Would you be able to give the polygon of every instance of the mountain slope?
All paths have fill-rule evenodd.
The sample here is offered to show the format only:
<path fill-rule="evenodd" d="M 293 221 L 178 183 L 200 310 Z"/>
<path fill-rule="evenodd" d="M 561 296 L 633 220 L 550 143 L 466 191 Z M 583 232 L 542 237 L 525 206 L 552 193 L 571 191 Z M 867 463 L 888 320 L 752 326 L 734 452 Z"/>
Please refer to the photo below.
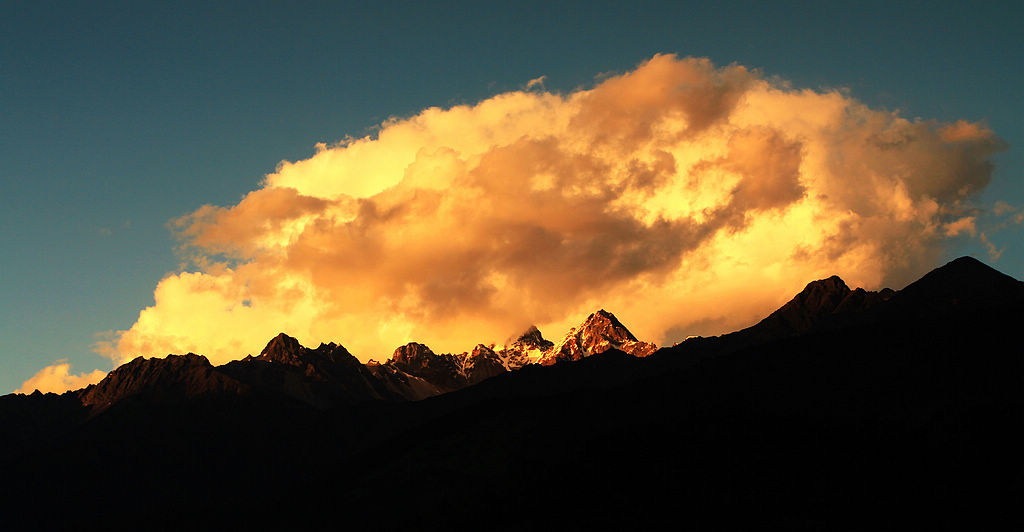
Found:
<path fill-rule="evenodd" d="M 648 358 L 591 356 L 577 363 L 530 369 L 411 406 L 433 422 L 409 428 L 338 467 L 362 479 L 359 490 L 341 490 L 357 507 L 385 511 L 373 494 L 385 493 L 392 478 L 407 478 L 416 493 L 429 493 L 395 516 L 395 528 L 429 523 L 432 529 L 470 529 L 478 522 L 501 522 L 513 528 L 617 529 L 659 529 L 663 526 L 734 530 L 773 525 L 799 530 L 1004 529 L 1024 526 L 1017 507 L 1024 494 L 1024 386 L 1024 362 L 1016 330 L 1024 316 L 1024 298 L 1010 282 L 975 308 L 959 304 L 993 279 L 981 272 L 930 288 L 920 308 L 913 292 L 900 304 L 891 296 L 842 310 L 843 301 L 853 293 L 832 282 L 841 298 L 801 298 L 825 322 L 810 320 L 803 334 L 784 327 L 763 343 L 740 346 L 724 338 L 684 343 Z M 380 452 L 391 458 L 370 468 L 355 465 Z M 576 388 L 567 377 L 586 368 L 587 384 Z M 665 366 L 660 360 L 692 358 L 696 363 Z M 947 302 L 936 316 L 935 300 Z"/>
<path fill-rule="evenodd" d="M 743 530 L 768 526 L 799 530 L 1009 529 L 1024 527 L 1018 507 L 1024 493 L 1024 358 L 1016 331 L 1024 317 L 1024 293 L 1019 282 L 970 262 L 954 261 L 895 294 L 852 291 L 837 279 L 811 284 L 789 304 L 743 333 L 691 340 L 640 358 L 612 348 L 568 364 L 530 365 L 418 402 L 367 401 L 320 410 L 255 387 L 243 394 L 194 394 L 179 402 L 129 400 L 58 436 L 41 436 L 34 446 L 0 462 L 0 474 L 11 481 L 0 487 L 0 510 L 12 527 L 42 529 L 81 528 L 81 515 L 96 515 L 106 528 L 134 528 L 159 513 L 168 529 L 268 526 L 310 529 L 444 530 L 515 529 L 610 530 L 675 528 Z M 428 384 L 405 370 L 454 378 L 499 353 L 484 345 L 462 358 L 408 345 L 396 358 L 365 369 Z M 330 344 L 306 353 L 282 337 L 265 362 L 303 368 L 312 352 L 344 362 L 338 347 Z M 40 395 L 0 397 L 0 415 L 30 403 L 55 405 L 67 398 Z M 206 370 L 200 360 L 174 361 L 196 373 L 182 382 L 197 382 Z M 114 390 L 135 390 L 126 378 Z M 61 500 L 58 511 L 47 511 L 51 500 Z M 581 338 L 580 347 L 602 345 Z"/>

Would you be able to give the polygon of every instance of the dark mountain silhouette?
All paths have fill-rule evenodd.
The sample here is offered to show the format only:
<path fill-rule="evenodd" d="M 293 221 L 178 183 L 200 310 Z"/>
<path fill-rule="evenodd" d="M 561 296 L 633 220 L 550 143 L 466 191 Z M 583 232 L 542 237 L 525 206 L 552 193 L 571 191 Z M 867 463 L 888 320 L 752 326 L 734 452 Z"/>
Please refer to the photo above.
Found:
<path fill-rule="evenodd" d="M 225 395 L 241 395 L 249 391 L 246 385 L 215 369 L 204 356 L 189 353 L 183 356 L 169 355 L 164 358 L 150 358 L 138 357 L 112 371 L 98 383 L 87 387 L 78 393 L 79 401 L 94 412 L 105 409 L 128 398 L 141 396 L 151 402 L 164 402 L 173 403 L 191 400 L 204 396 Z"/>
<path fill-rule="evenodd" d="M 322 344 L 316 349 L 304 348 L 296 339 L 281 333 L 269 342 L 259 356 L 231 362 L 217 369 L 237 380 L 264 391 L 283 394 L 317 407 L 324 408 L 376 400 L 391 401 L 405 400 L 406 396 L 402 388 L 387 380 L 379 378 L 372 370 L 361 363 L 342 346 L 334 343 Z"/>
<path fill-rule="evenodd" d="M 1014 307 L 1024 296 L 1024 283 L 1002 273 L 970 257 L 961 257 L 925 275 L 896 294 L 894 310 L 916 312 L 923 315 L 942 313 L 1010 307 Z"/>
<path fill-rule="evenodd" d="M 597 312 L 570 335 L 579 352 L 599 346 L 571 363 L 509 367 L 509 351 L 554 352 L 535 329 L 500 350 L 481 345 L 465 355 L 438 355 L 418 343 L 401 347 L 386 363 L 362 365 L 336 343 L 309 350 L 283 334 L 272 340 L 260 355 L 215 368 L 199 355 L 133 360 L 97 384 L 73 393 L 0 396 L 1 516 L 11 529 L 248 528 L 395 530 L 638 530 L 661 529 L 738 530 L 767 527 L 803 530 L 1020 529 L 1024 474 L 1024 360 L 1017 331 L 1024 318 L 1024 284 L 967 257 L 949 263 L 899 291 L 850 290 L 839 277 L 812 282 L 789 303 L 748 329 L 717 337 L 692 339 L 639 357 L 616 348 L 638 341 L 617 321 Z M 605 325 L 587 327 L 592 317 Z"/>

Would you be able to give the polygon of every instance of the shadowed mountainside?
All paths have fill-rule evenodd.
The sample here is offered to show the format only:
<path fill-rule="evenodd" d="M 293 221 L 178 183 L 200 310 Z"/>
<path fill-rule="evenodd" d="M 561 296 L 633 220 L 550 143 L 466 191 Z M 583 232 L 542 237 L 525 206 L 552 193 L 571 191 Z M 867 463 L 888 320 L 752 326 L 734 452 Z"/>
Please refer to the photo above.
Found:
<path fill-rule="evenodd" d="M 1017 508 L 1024 492 L 1024 361 L 1017 329 L 1024 318 L 1024 284 L 972 259 L 961 257 L 897 292 L 850 290 L 838 277 L 812 282 L 791 301 L 754 326 L 722 337 L 698 338 L 637 358 L 613 347 L 572 362 L 507 371 L 499 351 L 484 345 L 465 355 L 437 355 L 418 343 L 402 347 L 387 363 L 363 365 L 334 343 L 310 350 L 281 334 L 260 355 L 215 368 L 198 355 L 131 361 L 98 384 L 75 393 L 0 397 L 4 487 L 0 499 L 5 520 L 26 528 L 80 528 L 84 515 L 107 528 L 199 528 L 261 526 L 319 529 L 701 529 L 747 529 L 769 525 L 802 530 L 1003 529 L 1024 526 Z M 465 369 L 483 363 L 494 375 L 473 384 Z"/>

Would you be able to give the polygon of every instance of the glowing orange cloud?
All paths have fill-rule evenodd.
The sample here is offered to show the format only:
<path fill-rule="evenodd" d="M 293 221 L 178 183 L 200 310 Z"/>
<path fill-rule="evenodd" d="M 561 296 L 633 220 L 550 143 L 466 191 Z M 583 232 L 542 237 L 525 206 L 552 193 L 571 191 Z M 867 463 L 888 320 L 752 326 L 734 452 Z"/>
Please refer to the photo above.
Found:
<path fill-rule="evenodd" d="M 23 383 L 14 393 L 30 394 L 37 390 L 43 393 L 62 393 L 66 391 L 79 389 L 89 385 L 97 383 L 105 377 L 107 373 L 100 370 L 95 370 L 91 372 L 77 375 L 70 373 L 70 364 L 64 360 L 60 360 L 55 364 L 45 367 Z"/>
<path fill-rule="evenodd" d="M 319 145 L 310 159 L 283 163 L 236 206 L 206 206 L 173 222 L 194 269 L 165 277 L 155 288 L 155 301 L 108 348 L 114 360 L 195 351 L 218 363 L 259 351 L 268 338 L 284 330 L 308 344 L 337 340 L 362 359 L 386 357 L 398 345 L 415 339 L 439 351 L 463 351 L 480 342 L 500 342 L 534 323 L 554 337 L 598 307 L 611 309 L 643 339 L 665 344 L 692 334 L 716 333 L 744 326 L 778 306 L 810 280 L 838 273 L 854 286 L 900 285 L 932 265 L 943 241 L 953 235 L 974 233 L 967 201 L 988 183 L 992 168 L 989 158 L 1004 144 L 981 124 L 910 120 L 869 108 L 844 93 L 792 89 L 738 65 L 716 68 L 707 60 L 657 55 L 628 73 L 606 79 L 591 89 L 564 94 L 547 93 L 536 79 L 525 90 L 497 95 L 475 105 L 427 109 L 411 117 L 384 122 L 377 136 Z"/>

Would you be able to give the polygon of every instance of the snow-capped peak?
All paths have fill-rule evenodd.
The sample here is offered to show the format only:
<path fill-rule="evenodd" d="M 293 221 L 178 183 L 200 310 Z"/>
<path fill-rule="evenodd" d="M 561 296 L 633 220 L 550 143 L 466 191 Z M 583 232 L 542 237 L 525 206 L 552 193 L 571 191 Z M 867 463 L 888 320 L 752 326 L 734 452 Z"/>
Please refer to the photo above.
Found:
<path fill-rule="evenodd" d="M 541 364 L 549 365 L 562 361 L 573 361 L 614 348 L 639 357 L 644 357 L 654 352 L 657 348 L 654 344 L 640 341 L 610 312 L 602 309 L 590 315 L 579 327 L 571 329 L 561 342 L 551 348 L 540 360 Z"/>

